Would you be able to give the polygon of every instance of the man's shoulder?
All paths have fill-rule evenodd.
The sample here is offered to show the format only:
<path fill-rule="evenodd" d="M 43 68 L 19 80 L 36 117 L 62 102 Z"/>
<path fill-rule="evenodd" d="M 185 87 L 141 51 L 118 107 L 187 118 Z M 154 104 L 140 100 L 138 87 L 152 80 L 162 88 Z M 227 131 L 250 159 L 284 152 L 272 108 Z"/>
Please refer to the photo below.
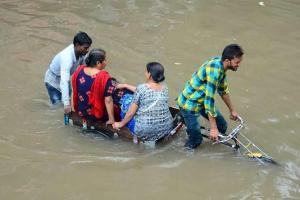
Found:
<path fill-rule="evenodd" d="M 74 51 L 74 47 L 72 43 L 71 45 L 70 45 L 63 50 L 58 54 L 59 56 L 60 63 L 67 63 L 72 64 L 76 62 L 75 52 Z"/>
<path fill-rule="evenodd" d="M 221 57 L 212 57 L 210 58 L 203 63 L 200 67 L 200 69 L 204 69 L 202 67 L 210 66 L 213 67 L 221 67 L 222 65 L 221 61 Z"/>
<path fill-rule="evenodd" d="M 222 62 L 220 57 L 215 57 L 211 58 L 211 59 L 207 61 L 206 66 L 208 70 L 213 70 L 215 74 L 217 72 L 222 72 L 224 69 Z"/>
<path fill-rule="evenodd" d="M 222 66 L 221 62 L 221 58 L 219 57 L 213 57 L 208 60 L 208 64 L 213 67 L 221 67 Z"/>
<path fill-rule="evenodd" d="M 74 50 L 74 46 L 75 45 L 71 44 L 65 48 L 60 52 L 58 53 L 65 56 L 73 56 Z"/>

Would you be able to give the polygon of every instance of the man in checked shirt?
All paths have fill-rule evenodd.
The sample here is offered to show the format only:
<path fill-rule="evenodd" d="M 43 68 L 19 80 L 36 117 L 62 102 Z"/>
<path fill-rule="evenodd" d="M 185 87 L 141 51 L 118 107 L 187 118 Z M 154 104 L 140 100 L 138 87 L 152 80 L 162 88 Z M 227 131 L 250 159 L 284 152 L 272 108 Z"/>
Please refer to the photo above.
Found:
<path fill-rule="evenodd" d="M 185 144 L 185 147 L 189 149 L 194 149 L 202 143 L 202 136 L 200 130 L 200 124 L 199 117 L 202 116 L 209 120 L 210 126 L 210 132 L 209 137 L 213 140 L 218 140 L 218 132 L 225 134 L 227 127 L 227 123 L 222 115 L 215 105 L 215 92 L 217 91 L 228 108 L 230 113 L 230 117 L 232 120 L 236 120 L 238 115 L 233 106 L 230 99 L 226 75 L 226 71 L 229 70 L 236 71 L 241 63 L 243 55 L 243 50 L 238 44 L 230 44 L 223 49 L 222 57 L 215 57 L 210 59 L 203 64 L 201 66 L 197 71 L 193 73 L 191 78 L 186 84 L 183 90 L 178 96 L 177 103 L 180 109 L 180 113 L 183 118 L 187 128 L 188 140 Z"/>

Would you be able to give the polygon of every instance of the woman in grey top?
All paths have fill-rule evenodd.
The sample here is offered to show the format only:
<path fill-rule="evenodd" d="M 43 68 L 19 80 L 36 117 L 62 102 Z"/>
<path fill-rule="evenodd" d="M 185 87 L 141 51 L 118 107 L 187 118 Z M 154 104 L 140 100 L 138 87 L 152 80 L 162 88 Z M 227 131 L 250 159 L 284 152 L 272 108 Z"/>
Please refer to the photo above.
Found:
<path fill-rule="evenodd" d="M 121 122 L 116 122 L 112 125 L 116 130 L 124 126 L 134 117 L 135 120 L 134 133 L 136 136 L 140 137 L 144 140 L 156 140 L 170 133 L 173 127 L 173 123 L 171 114 L 169 110 L 168 101 L 168 89 L 166 85 L 160 83 L 165 79 L 164 74 L 164 67 L 159 63 L 155 62 L 147 63 L 145 74 L 146 79 L 146 83 L 138 85 L 136 90 L 134 94 L 132 102 L 124 118 Z M 119 88 L 123 88 L 123 84 L 119 84 Z"/>

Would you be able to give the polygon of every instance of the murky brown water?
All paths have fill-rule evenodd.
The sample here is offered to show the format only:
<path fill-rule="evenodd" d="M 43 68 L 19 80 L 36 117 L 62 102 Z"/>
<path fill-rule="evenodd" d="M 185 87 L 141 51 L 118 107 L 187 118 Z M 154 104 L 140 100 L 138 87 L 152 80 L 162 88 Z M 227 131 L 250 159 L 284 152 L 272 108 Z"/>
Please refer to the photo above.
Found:
<path fill-rule="evenodd" d="M 0 199 L 163 199 L 300 199 L 300 145 L 299 127 L 300 115 L 299 96 L 300 72 L 298 58 L 300 54 L 300 2 L 296 0 L 280 0 L 266 1 L 264 6 L 260 6 L 258 1 L 236 0 L 216 0 L 212 1 L 196 0 L 124 0 L 88 1 L 70 0 L 66 1 L 28 0 L 0 0 L 0 46 L 1 54 L 0 93 L 1 97 L 0 112 Z M 212 146 L 210 142 L 206 142 L 191 156 L 181 149 L 185 140 L 183 136 L 166 146 L 153 150 L 145 150 L 123 141 L 111 141 L 95 136 L 81 134 L 77 128 L 63 126 L 62 110 L 50 110 L 47 104 L 48 98 L 43 82 L 44 73 L 53 56 L 70 43 L 78 30 L 86 31 L 94 40 L 93 47 L 101 47 L 108 51 L 110 63 L 107 69 L 120 80 L 135 84 L 142 82 L 144 67 L 148 61 L 158 60 L 165 65 L 171 102 L 182 88 L 184 83 L 198 66 L 208 58 L 220 54 L 225 44 L 238 43 L 242 45 L 246 53 L 241 67 L 238 72 L 229 72 L 231 97 L 238 111 L 245 119 L 248 127 L 243 132 L 283 165 L 279 167 L 260 165 L 256 162 L 238 157 L 223 146 Z M 222 104 L 223 113 L 227 115 L 227 111 Z"/>

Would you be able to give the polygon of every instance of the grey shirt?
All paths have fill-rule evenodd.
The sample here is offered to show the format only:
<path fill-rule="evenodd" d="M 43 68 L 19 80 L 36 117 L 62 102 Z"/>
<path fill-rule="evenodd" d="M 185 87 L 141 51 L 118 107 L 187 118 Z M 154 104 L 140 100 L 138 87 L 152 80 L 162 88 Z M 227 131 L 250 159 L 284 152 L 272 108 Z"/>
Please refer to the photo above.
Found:
<path fill-rule="evenodd" d="M 168 89 L 166 85 L 164 85 L 162 90 L 157 91 L 150 88 L 145 84 L 140 84 L 137 88 L 136 92 L 134 93 L 133 102 L 138 105 L 138 109 L 135 116 L 135 127 L 134 129 L 137 136 L 141 137 L 146 140 L 154 140 L 158 139 L 167 134 L 169 134 L 173 127 L 173 123 L 171 114 L 169 110 L 168 99 Z"/>

